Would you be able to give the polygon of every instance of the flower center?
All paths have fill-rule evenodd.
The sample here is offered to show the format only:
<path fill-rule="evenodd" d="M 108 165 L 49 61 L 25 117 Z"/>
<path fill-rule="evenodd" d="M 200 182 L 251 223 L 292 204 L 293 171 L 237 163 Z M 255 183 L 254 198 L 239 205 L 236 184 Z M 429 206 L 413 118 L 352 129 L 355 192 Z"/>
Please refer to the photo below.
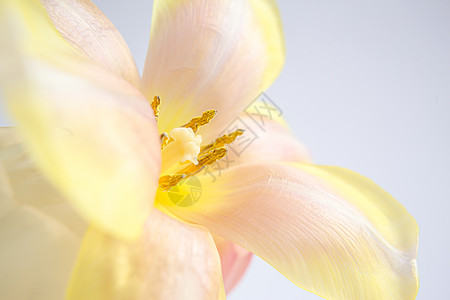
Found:
<path fill-rule="evenodd" d="M 169 157 L 174 167 L 170 167 L 170 174 L 159 177 L 159 188 L 166 191 L 179 183 L 183 180 L 196 174 L 203 170 L 206 166 L 211 165 L 226 156 L 227 152 L 226 145 L 232 143 L 238 136 L 242 135 L 244 131 L 239 129 L 229 134 L 226 134 L 218 138 L 208 145 L 201 146 L 202 140 L 202 136 L 196 133 L 199 127 L 207 124 L 213 119 L 216 114 L 216 110 L 209 110 L 204 112 L 201 116 L 193 118 L 192 120 L 185 124 L 172 130 L 169 134 L 165 133 L 161 134 L 161 149 L 164 162 L 164 157 Z M 151 105 L 153 109 L 155 117 L 158 121 L 159 113 L 160 98 L 155 96 Z"/>

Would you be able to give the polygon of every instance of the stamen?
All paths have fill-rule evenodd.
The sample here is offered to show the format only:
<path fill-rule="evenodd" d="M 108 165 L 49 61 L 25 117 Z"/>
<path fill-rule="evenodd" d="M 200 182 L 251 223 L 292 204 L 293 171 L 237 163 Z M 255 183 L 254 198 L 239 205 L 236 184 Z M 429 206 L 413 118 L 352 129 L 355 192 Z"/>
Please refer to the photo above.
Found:
<path fill-rule="evenodd" d="M 168 148 L 170 148 L 163 153 L 170 156 L 169 162 L 172 163 L 172 160 L 180 162 L 186 162 L 185 167 L 171 175 L 164 175 L 159 178 L 159 188 L 167 191 L 172 187 L 178 185 L 182 180 L 195 175 L 201 171 L 207 166 L 211 165 L 226 156 L 227 150 L 224 146 L 231 143 L 244 133 L 244 130 L 239 129 L 229 134 L 225 134 L 207 145 L 201 147 L 202 137 L 195 134 L 201 126 L 208 124 L 216 116 L 217 110 L 209 110 L 202 113 L 202 115 L 193 119 L 180 127 L 175 128 L 169 133 L 164 133 L 160 134 L 161 150 L 170 144 L 174 144 Z M 159 114 L 159 106 L 161 102 L 159 96 L 154 96 L 151 106 L 153 110 L 156 120 L 158 120 Z"/>
<path fill-rule="evenodd" d="M 154 96 L 153 100 L 151 104 L 152 110 L 153 108 L 154 115 L 156 119 L 157 120 L 158 120 L 159 114 L 159 107 L 161 100 L 160 102 L 160 97 L 158 96 Z"/>
<path fill-rule="evenodd" d="M 177 174 L 173 175 L 169 175 L 161 176 L 159 179 L 159 187 L 164 190 L 166 190 L 178 184 L 181 180 L 185 178 L 187 176 L 184 174 Z"/>
<path fill-rule="evenodd" d="M 181 127 L 190 128 L 192 129 L 194 133 L 196 133 L 199 127 L 207 124 L 213 119 L 217 112 L 216 110 L 209 110 L 202 113 L 202 116 L 193 118 L 193 119 L 186 124 L 181 126 Z"/>
<path fill-rule="evenodd" d="M 174 141 L 174 139 L 170 137 L 167 133 L 163 133 L 160 135 L 161 143 L 161 150 L 162 150 L 169 144 Z"/>
<path fill-rule="evenodd" d="M 180 174 L 185 174 L 189 176 L 195 175 L 196 174 L 202 170 L 205 166 L 211 165 L 217 161 L 223 158 L 227 153 L 227 149 L 223 147 L 219 148 L 218 148 L 211 150 L 204 154 L 198 157 L 198 163 L 197 165 L 191 164 L 177 173 Z"/>
<path fill-rule="evenodd" d="M 216 139 L 213 143 L 206 145 L 202 147 L 200 153 L 202 154 L 208 150 L 217 148 L 222 147 L 233 142 L 237 137 L 242 135 L 245 131 L 241 129 L 237 129 L 237 130 L 229 134 L 226 134 Z"/>
<path fill-rule="evenodd" d="M 198 157 L 198 164 L 196 165 L 192 163 L 190 165 L 178 172 L 174 175 L 167 175 L 160 177 L 159 183 L 159 187 L 165 190 L 167 190 L 176 185 L 182 180 L 195 175 L 201 171 L 204 167 L 212 164 L 226 156 L 227 152 L 227 148 L 222 147 L 211 150 L 203 155 Z"/>
<path fill-rule="evenodd" d="M 204 165 L 202 166 L 210 165 L 224 157 L 227 153 L 227 149 L 223 147 L 221 147 L 212 150 L 203 155 L 198 158 L 199 165 Z"/>

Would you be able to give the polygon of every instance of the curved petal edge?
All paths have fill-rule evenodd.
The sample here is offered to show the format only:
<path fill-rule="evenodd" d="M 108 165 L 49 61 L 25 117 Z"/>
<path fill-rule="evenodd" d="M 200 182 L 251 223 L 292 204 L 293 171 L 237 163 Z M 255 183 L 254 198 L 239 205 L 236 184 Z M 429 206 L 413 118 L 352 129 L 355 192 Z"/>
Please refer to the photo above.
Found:
<path fill-rule="evenodd" d="M 201 198 L 192 206 L 180 207 L 171 202 L 164 193 L 158 193 L 158 201 L 162 203 L 173 213 L 183 219 L 206 227 L 214 234 L 218 235 L 249 250 L 264 259 L 297 285 L 328 299 L 382 299 L 397 300 L 414 299 L 418 289 L 418 279 L 416 262 L 417 236 L 417 223 L 399 203 L 369 180 L 355 173 L 342 169 L 301 164 L 267 164 L 242 165 L 223 172 L 213 184 L 209 177 L 200 177 L 202 189 Z"/>

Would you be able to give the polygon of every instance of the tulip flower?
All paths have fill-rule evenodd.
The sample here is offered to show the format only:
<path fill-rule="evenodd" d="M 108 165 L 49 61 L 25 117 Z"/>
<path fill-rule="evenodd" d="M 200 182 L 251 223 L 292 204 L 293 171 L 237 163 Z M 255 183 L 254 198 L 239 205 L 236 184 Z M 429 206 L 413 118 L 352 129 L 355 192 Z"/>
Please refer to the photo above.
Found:
<path fill-rule="evenodd" d="M 415 299 L 418 287 L 416 257 L 418 229 L 416 223 L 403 206 L 369 179 L 343 168 L 313 165 L 307 151 L 293 136 L 281 116 L 260 115 L 265 128 L 257 134 L 245 126 L 255 121 L 251 110 L 260 107 L 262 101 L 252 101 L 273 82 L 283 65 L 284 48 L 281 24 L 275 3 L 270 0 L 155 0 L 149 49 L 142 78 L 123 39 L 108 19 L 88 0 L 0 0 L 0 84 L 8 109 L 17 126 L 0 129 L 0 294 L 2 299 L 85 299 L 224 299 L 242 275 L 253 253 L 263 259 L 300 287 L 328 299 Z M 226 160 L 227 167 L 218 168 Z"/>

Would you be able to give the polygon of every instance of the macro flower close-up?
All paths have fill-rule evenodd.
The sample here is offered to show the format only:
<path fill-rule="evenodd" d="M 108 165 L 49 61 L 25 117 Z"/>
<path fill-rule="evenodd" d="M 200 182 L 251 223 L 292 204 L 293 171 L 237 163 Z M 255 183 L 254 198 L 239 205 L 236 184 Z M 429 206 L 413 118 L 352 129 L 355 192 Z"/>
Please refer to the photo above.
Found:
<path fill-rule="evenodd" d="M 260 257 L 299 287 L 327 299 L 415 299 L 419 287 L 417 264 L 418 228 L 415 220 L 399 202 L 368 178 L 341 167 L 315 165 L 306 147 L 296 140 L 281 114 L 258 114 L 263 110 L 277 112 L 277 107 L 264 93 L 281 71 L 285 56 L 283 31 L 276 3 L 271 0 L 155 0 L 148 52 L 141 77 L 126 42 L 108 18 L 89 0 L 0 0 L 0 85 L 9 115 L 16 126 L 0 127 L 0 299 L 224 299 L 242 278 L 254 254 Z M 251 126 L 264 126 L 264 130 L 256 136 Z"/>

